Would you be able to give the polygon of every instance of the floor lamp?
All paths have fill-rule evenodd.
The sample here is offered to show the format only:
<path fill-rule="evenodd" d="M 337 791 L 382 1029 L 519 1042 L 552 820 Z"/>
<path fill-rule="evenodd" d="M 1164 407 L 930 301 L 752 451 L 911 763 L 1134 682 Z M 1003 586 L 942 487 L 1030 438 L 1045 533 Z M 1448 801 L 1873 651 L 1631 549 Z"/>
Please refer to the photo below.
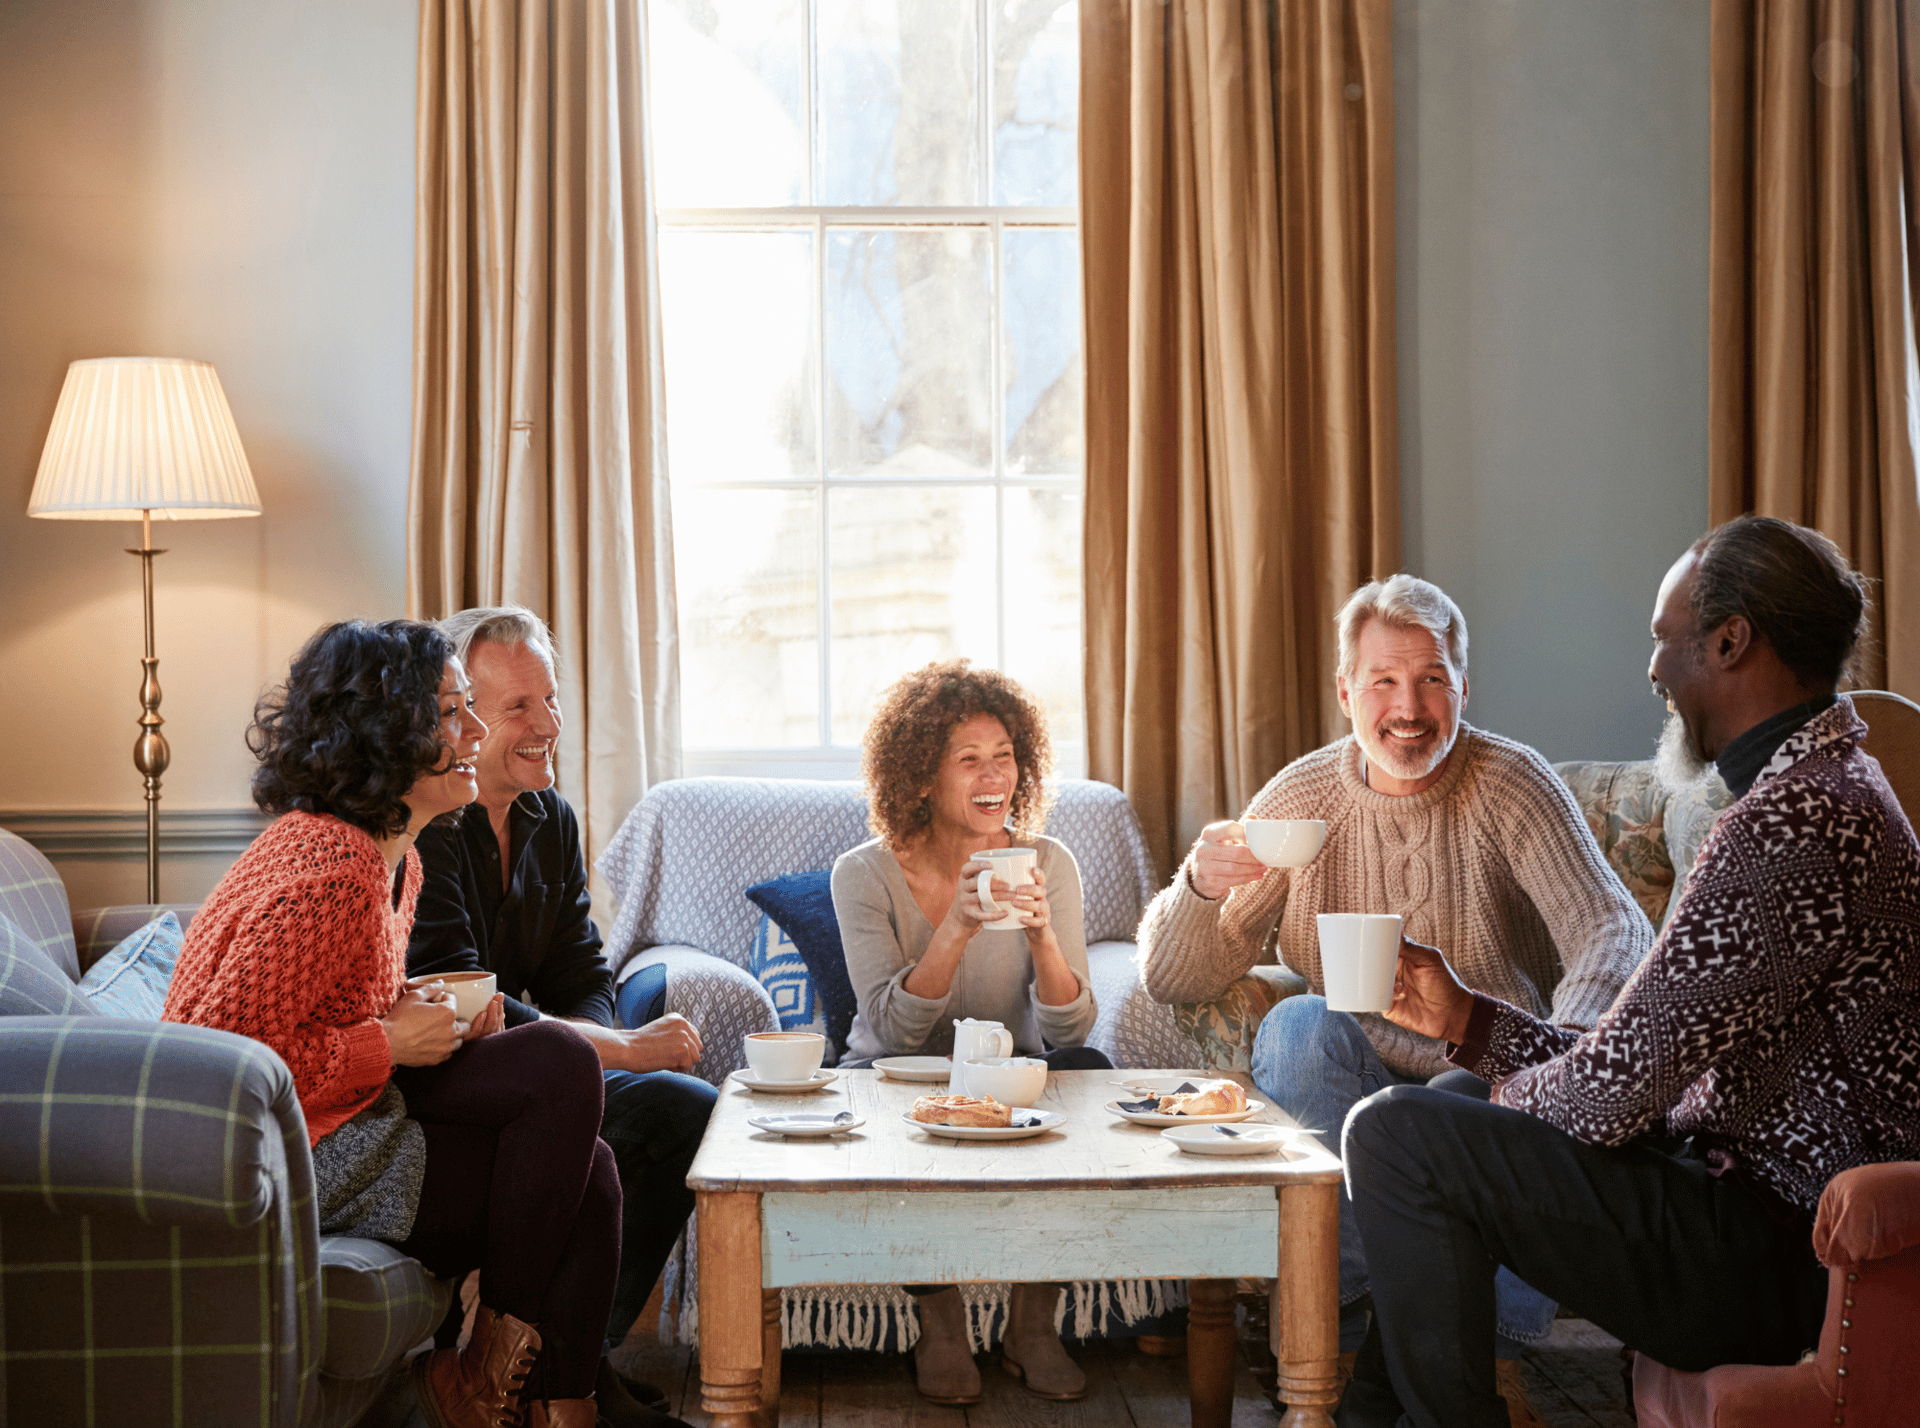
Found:
<path fill-rule="evenodd" d="M 134 749 L 134 764 L 145 780 L 148 903 L 158 903 L 158 808 L 161 778 L 171 758 L 158 711 L 162 699 L 155 656 L 152 559 L 152 520 L 221 518 L 259 515 L 262 509 L 230 411 L 212 364 L 180 359 L 106 358 L 72 362 L 65 378 L 29 502 L 30 517 L 89 520 L 140 519 L 142 545 L 127 552 L 141 558 L 145 628 L 140 733 Z"/>

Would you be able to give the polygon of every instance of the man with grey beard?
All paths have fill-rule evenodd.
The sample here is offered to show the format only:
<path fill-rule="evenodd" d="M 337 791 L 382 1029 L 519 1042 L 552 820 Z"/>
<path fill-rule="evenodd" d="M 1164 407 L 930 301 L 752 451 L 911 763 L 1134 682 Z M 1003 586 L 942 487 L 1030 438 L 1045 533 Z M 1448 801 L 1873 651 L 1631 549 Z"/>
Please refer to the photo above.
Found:
<path fill-rule="evenodd" d="M 1328 834 L 1318 858 L 1301 870 L 1269 869 L 1247 849 L 1239 823 L 1207 826 L 1174 881 L 1149 907 L 1140 928 L 1145 986 L 1161 1002 L 1202 1002 L 1217 996 L 1258 962 L 1272 937 L 1282 960 L 1307 980 L 1312 994 L 1285 999 L 1263 1020 L 1251 1057 L 1256 1084 L 1289 1114 L 1333 1137 L 1350 1107 L 1381 1087 L 1445 1078 L 1448 1089 L 1485 1096 L 1486 1083 L 1447 1069 L 1444 1043 L 1372 1015 L 1356 1016 L 1326 1008 L 1316 929 L 1318 913 L 1398 913 L 1407 936 L 1444 946 L 1468 984 L 1569 1028 L 1591 1027 L 1652 943 L 1652 928 L 1602 855 L 1568 789 L 1535 750 L 1466 725 L 1468 631 L 1456 603 L 1430 582 L 1400 574 L 1357 590 L 1338 616 L 1337 695 L 1354 733 L 1289 764 L 1252 800 L 1245 817 L 1325 820 Z M 1500 1372 L 1516 1426 L 1538 1421 L 1526 1405 L 1518 1365 L 1522 1345 L 1545 1337 L 1556 1306 L 1509 1275 L 1500 1288 Z M 1347 1369 L 1367 1330 L 1368 1271 L 1348 1200 L 1341 1204 L 1341 1353 Z"/>
<path fill-rule="evenodd" d="M 1343 1428 L 1391 1428 L 1410 1423 L 1496 1428 L 1505 1412 L 1483 1358 L 1494 1333 L 1495 1265 L 1541 1287 L 1635 1350 L 1677 1370 L 1792 1363 L 1819 1337 L 1829 1277 L 1813 1253 L 1813 1215 L 1830 1180 L 1855 1167 L 1920 1157 L 1920 844 L 1878 764 L 1860 746 L 1867 729 L 1838 687 L 1866 623 L 1866 584 L 1826 536 L 1782 521 L 1747 515 L 1712 530 L 1674 563 L 1657 595 L 1649 679 L 1671 713 L 1665 763 L 1677 778 L 1712 762 L 1736 799 L 1718 819 L 1654 948 L 1592 1030 L 1581 1034 L 1460 983 L 1440 950 L 1403 941 L 1390 1020 L 1447 1045 L 1451 1063 L 1495 1083 L 1491 1105 L 1408 1085 L 1386 1088 L 1354 1109 L 1342 1136 L 1350 1195 L 1373 1274 L 1374 1322 L 1337 1420 Z"/>

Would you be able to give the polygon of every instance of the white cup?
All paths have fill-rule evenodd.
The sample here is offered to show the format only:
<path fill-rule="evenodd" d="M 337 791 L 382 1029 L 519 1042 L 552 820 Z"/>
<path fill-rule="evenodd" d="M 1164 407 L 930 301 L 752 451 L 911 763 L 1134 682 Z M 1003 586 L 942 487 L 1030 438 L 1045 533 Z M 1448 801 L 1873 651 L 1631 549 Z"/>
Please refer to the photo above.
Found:
<path fill-rule="evenodd" d="M 986 859 L 991 866 L 976 875 L 976 891 L 983 910 L 990 912 L 1000 911 L 1002 906 L 992 897 L 991 884 L 996 878 L 1011 887 L 1016 888 L 1032 881 L 1031 875 L 1037 862 L 1035 849 L 1010 847 L 984 850 L 973 855 L 976 860 Z M 1023 930 L 1026 925 L 1009 905 L 1000 919 L 982 924 L 983 930 Z"/>
<path fill-rule="evenodd" d="M 1403 919 L 1398 915 L 1323 913 L 1317 915 L 1322 977 L 1328 1009 L 1350 1012 L 1384 1012 L 1391 1006 Z"/>
<path fill-rule="evenodd" d="M 976 1059 L 1003 1058 L 1013 1055 L 1013 1039 L 1010 1033 L 1000 1022 L 970 1019 L 955 1019 L 951 1070 L 949 1078 L 950 1091 L 955 1095 L 972 1095 L 968 1082 L 969 1062 Z"/>
<path fill-rule="evenodd" d="M 1261 862 L 1271 868 L 1300 868 L 1311 862 L 1323 846 L 1327 824 L 1321 820 L 1270 819 L 1248 818 L 1241 821 L 1242 835 L 1247 846 Z"/>
<path fill-rule="evenodd" d="M 497 989 L 497 976 L 491 972 L 473 971 L 456 971 L 433 975 L 429 980 L 442 983 L 446 992 L 453 996 L 456 1015 L 459 1020 L 470 1023 L 483 1013 Z"/>
<path fill-rule="evenodd" d="M 744 1053 L 749 1066 L 762 1081 L 796 1083 L 810 1079 L 820 1068 L 825 1052 L 826 1038 L 816 1032 L 777 1032 L 748 1034 L 744 1040 Z"/>
<path fill-rule="evenodd" d="M 988 1096 L 1010 1107 L 1032 1107 L 1045 1091 L 1049 1068 L 1043 1060 L 1025 1057 L 974 1058 L 965 1063 L 965 1079 L 969 1088 L 965 1095 Z"/>

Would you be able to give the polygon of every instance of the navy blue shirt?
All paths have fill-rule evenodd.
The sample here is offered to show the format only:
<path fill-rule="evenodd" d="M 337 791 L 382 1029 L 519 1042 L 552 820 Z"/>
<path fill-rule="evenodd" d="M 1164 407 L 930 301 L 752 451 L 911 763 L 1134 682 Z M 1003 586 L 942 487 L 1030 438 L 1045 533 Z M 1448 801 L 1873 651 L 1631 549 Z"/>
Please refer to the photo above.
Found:
<path fill-rule="evenodd" d="M 505 1022 L 511 1027 L 537 1019 L 532 1002 L 545 1014 L 613 1025 L 612 976 L 603 959 L 601 935 L 591 918 L 586 869 L 576 816 L 566 800 L 550 789 L 520 794 L 508 812 L 510 876 L 503 883 L 498 842 L 485 807 L 472 804 L 454 824 L 428 826 L 415 841 L 424 876 L 406 958 L 410 976 L 459 970 L 492 971 L 505 998 Z"/>

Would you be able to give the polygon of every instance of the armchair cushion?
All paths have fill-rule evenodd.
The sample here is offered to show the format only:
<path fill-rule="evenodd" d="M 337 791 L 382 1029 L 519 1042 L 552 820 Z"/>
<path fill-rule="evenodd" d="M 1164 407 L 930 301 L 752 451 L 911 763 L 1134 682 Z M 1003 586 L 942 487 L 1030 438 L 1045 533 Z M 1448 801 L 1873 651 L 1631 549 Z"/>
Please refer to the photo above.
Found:
<path fill-rule="evenodd" d="M 79 989 L 90 999 L 100 1014 L 131 1020 L 160 1021 L 167 992 L 184 939 L 177 916 L 168 911 L 140 927 L 89 968 L 80 980 Z"/>
<path fill-rule="evenodd" d="M 846 968 L 844 950 L 830 890 L 830 871 L 790 874 L 747 887 L 744 894 L 784 931 L 804 962 L 814 990 L 825 1008 L 828 1036 L 836 1053 L 843 1051 L 858 1006 Z"/>
<path fill-rule="evenodd" d="M 93 1005 L 46 952 L 4 913 L 0 911 L 0 1017 L 33 1016 L 89 1016 L 98 1014 Z"/>
<path fill-rule="evenodd" d="M 364 1379 L 381 1374 L 410 1348 L 430 1336 L 444 1317 L 452 1294 L 452 1285 L 431 1276 L 420 1263 L 381 1241 L 347 1236 L 323 1236 L 319 1251 L 327 1335 L 321 1369 L 324 1374 L 346 1379 Z"/>

